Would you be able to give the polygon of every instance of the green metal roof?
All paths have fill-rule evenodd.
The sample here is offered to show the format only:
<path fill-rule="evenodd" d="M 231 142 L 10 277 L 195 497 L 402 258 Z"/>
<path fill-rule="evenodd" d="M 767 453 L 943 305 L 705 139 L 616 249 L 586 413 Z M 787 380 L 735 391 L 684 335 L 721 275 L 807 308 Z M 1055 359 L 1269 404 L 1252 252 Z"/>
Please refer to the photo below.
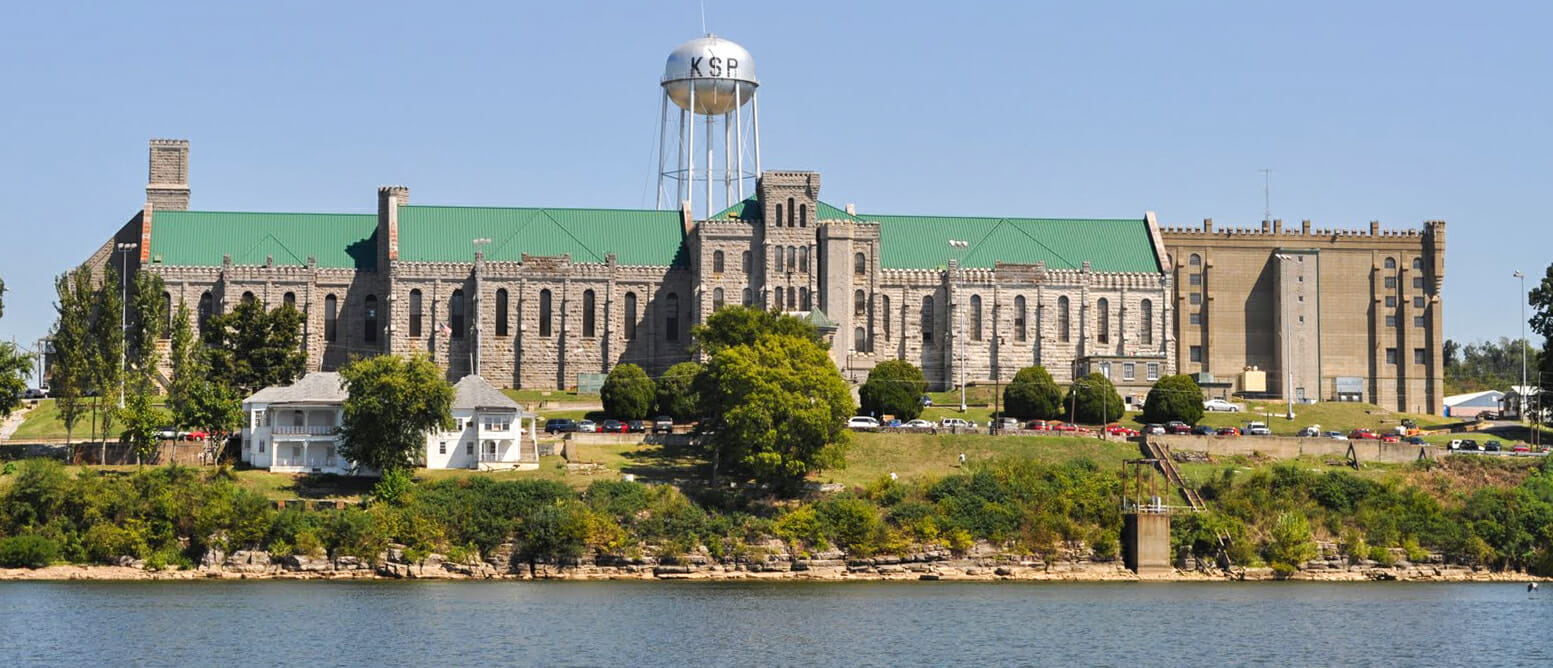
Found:
<path fill-rule="evenodd" d="M 737 219 L 752 220 L 761 218 L 761 210 L 757 197 L 751 196 L 711 216 L 709 220 L 718 220 Z M 822 201 L 817 203 L 815 220 L 823 220 L 857 219 L 843 210 Z"/>
<path fill-rule="evenodd" d="M 1162 269 L 1144 219 L 1054 219 L 909 216 L 858 214 L 857 219 L 880 224 L 880 264 L 888 268 L 927 269 L 945 266 L 950 258 L 958 259 L 962 267 L 993 268 L 997 262 L 1029 264 L 1041 261 L 1052 269 L 1079 269 L 1086 260 L 1096 272 L 1158 272 Z M 950 239 L 968 241 L 969 248 L 955 249 L 947 246 Z"/>
<path fill-rule="evenodd" d="M 688 266 L 684 235 L 679 211 L 539 208 L 499 208 L 439 206 L 401 206 L 398 221 L 399 259 L 407 261 L 469 261 L 473 255 L 472 239 L 487 238 L 492 242 L 484 248 L 485 258 L 494 261 L 519 261 L 524 253 L 536 256 L 557 256 L 569 253 L 574 262 L 604 262 L 607 254 L 614 253 L 619 265 Z"/>
<path fill-rule="evenodd" d="M 372 270 L 376 268 L 376 214 L 320 214 L 178 211 L 157 211 L 153 212 L 150 255 L 153 261 L 172 266 L 221 266 L 224 255 L 230 254 L 235 265 L 263 265 L 271 256 L 277 265 L 305 265 L 308 257 L 315 257 L 318 267 Z"/>

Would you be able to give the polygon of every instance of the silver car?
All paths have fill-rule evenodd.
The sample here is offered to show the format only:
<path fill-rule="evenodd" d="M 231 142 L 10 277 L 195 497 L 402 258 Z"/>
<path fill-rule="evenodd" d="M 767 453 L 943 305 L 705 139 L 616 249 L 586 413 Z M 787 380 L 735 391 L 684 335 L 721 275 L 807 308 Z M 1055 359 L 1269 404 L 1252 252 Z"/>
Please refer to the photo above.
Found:
<path fill-rule="evenodd" d="M 1204 409 L 1208 411 L 1223 412 L 1239 412 L 1242 408 L 1238 405 L 1222 399 L 1214 398 L 1216 399 L 1210 399 L 1204 402 Z"/>

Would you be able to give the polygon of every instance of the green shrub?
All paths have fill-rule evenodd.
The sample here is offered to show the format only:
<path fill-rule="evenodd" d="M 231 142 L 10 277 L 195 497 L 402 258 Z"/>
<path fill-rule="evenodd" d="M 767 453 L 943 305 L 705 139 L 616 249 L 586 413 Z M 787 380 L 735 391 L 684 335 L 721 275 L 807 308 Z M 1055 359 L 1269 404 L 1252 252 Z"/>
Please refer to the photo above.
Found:
<path fill-rule="evenodd" d="M 1194 424 L 1201 420 L 1204 410 L 1204 402 L 1201 389 L 1191 376 L 1182 374 L 1161 377 L 1150 390 L 1145 400 L 1142 419 L 1146 422 L 1161 423 L 1177 420 L 1190 424 Z"/>
<path fill-rule="evenodd" d="M 643 419 L 648 417 L 656 399 L 657 387 L 640 366 L 629 363 L 615 365 L 608 375 L 600 391 L 600 395 L 604 410 L 609 416 L 622 419 Z"/>
<path fill-rule="evenodd" d="M 109 523 L 101 523 L 94 525 L 86 531 L 82 539 L 82 547 L 90 560 L 102 563 L 112 563 L 122 556 L 129 556 L 137 558 L 144 557 L 148 551 L 144 538 L 137 530 Z"/>
<path fill-rule="evenodd" d="M 1396 562 L 1394 555 L 1390 549 L 1382 546 L 1377 545 L 1371 547 L 1369 553 L 1368 558 L 1382 566 L 1388 567 L 1393 566 Z"/>
<path fill-rule="evenodd" d="M 55 542 L 45 537 L 32 534 L 26 534 L 0 539 L 0 566 L 11 568 L 41 568 L 48 565 L 59 557 L 59 547 Z"/>
<path fill-rule="evenodd" d="M 1402 546 L 1408 561 L 1415 564 L 1425 563 L 1429 561 L 1430 557 L 1428 551 L 1422 548 L 1417 540 L 1413 538 L 1408 538 L 1403 541 Z"/>
<path fill-rule="evenodd" d="M 859 389 L 859 394 L 862 414 L 880 417 L 890 415 L 904 422 L 917 418 L 923 410 L 921 399 L 927 386 L 922 370 L 905 360 L 887 360 L 876 365 L 869 373 L 867 380 Z"/>
<path fill-rule="evenodd" d="M 695 362 L 679 362 L 671 367 L 655 382 L 655 402 L 658 413 L 669 416 L 677 421 L 688 421 L 700 418 L 699 397 L 694 390 L 694 378 L 701 372 L 702 366 Z"/>
<path fill-rule="evenodd" d="M 409 471 L 401 468 L 393 468 L 384 472 L 381 478 L 374 486 L 371 493 L 371 497 L 374 501 L 402 506 L 409 502 L 414 490 L 414 481 Z"/>
<path fill-rule="evenodd" d="M 1113 561 L 1118 555 L 1120 546 L 1118 532 L 1114 529 L 1105 529 L 1098 532 L 1090 544 L 1094 559 L 1098 561 Z"/>
<path fill-rule="evenodd" d="M 1033 366 L 1020 369 L 1004 391 L 1004 413 L 1021 420 L 1042 419 L 1055 419 L 1063 417 L 1062 400 L 1062 392 L 1049 372 L 1043 366 Z"/>
<path fill-rule="evenodd" d="M 1070 388 L 1064 401 L 1064 411 L 1072 415 L 1075 420 L 1079 422 L 1098 424 L 1119 420 L 1124 414 L 1123 402 L 1110 380 L 1102 374 L 1094 372 L 1074 381 Z"/>
<path fill-rule="evenodd" d="M 792 510 L 781 516 L 772 528 L 775 535 L 794 547 L 811 547 L 815 549 L 822 549 L 828 545 L 821 530 L 819 520 L 813 507 L 806 505 Z"/>
<path fill-rule="evenodd" d="M 1267 561 L 1275 565 L 1284 564 L 1297 568 L 1316 556 L 1317 548 L 1311 536 L 1308 520 L 1303 514 L 1295 512 L 1286 512 L 1279 515 L 1265 549 Z"/>
<path fill-rule="evenodd" d="M 863 499 L 845 497 L 826 500 L 814 505 L 821 533 L 830 541 L 853 555 L 866 557 L 876 552 L 881 536 L 882 525 L 877 507 Z"/>

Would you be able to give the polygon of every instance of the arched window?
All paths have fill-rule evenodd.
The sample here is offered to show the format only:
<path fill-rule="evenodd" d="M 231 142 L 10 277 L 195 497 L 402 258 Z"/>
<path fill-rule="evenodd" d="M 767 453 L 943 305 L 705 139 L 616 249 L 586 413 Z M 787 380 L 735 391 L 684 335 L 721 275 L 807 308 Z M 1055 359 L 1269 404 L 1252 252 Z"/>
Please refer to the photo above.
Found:
<path fill-rule="evenodd" d="M 807 246 L 799 247 L 799 258 L 798 267 L 799 271 L 805 272 L 809 271 L 809 249 Z"/>
<path fill-rule="evenodd" d="M 1141 316 L 1141 340 L 1144 345 L 1151 345 L 1153 342 L 1153 319 L 1152 304 L 1151 300 L 1145 299 L 1140 302 Z"/>
<path fill-rule="evenodd" d="M 855 254 L 854 261 L 854 271 L 855 275 L 865 275 L 867 272 L 867 259 L 864 253 L 859 252 Z"/>
<path fill-rule="evenodd" d="M 860 289 L 855 291 L 854 296 L 854 315 L 859 316 L 863 316 L 866 311 L 866 295 L 864 291 Z"/>
<path fill-rule="evenodd" d="M 742 305 L 747 306 L 752 306 L 751 295 L 751 289 L 747 287 L 742 289 Z"/>
<path fill-rule="evenodd" d="M 890 298 L 886 295 L 879 295 L 879 301 L 880 319 L 882 326 L 884 340 L 889 341 L 891 337 L 891 322 L 893 318 L 890 307 Z"/>
<path fill-rule="evenodd" d="M 782 246 L 776 246 L 774 249 L 774 272 L 781 272 L 783 268 L 784 251 Z"/>
<path fill-rule="evenodd" d="M 713 273 L 724 273 L 724 251 L 718 250 L 713 253 Z"/>
<path fill-rule="evenodd" d="M 784 211 L 782 203 L 778 203 L 775 208 L 776 212 L 775 219 L 775 226 L 781 227 L 784 222 L 784 218 L 783 213 Z"/>
<path fill-rule="evenodd" d="M 423 315 L 422 292 L 418 289 L 413 289 L 409 295 L 409 337 L 418 337 L 422 336 L 422 319 Z"/>
<path fill-rule="evenodd" d="M 591 338 L 596 336 L 596 296 L 594 290 L 590 289 L 584 291 L 583 296 L 583 311 L 582 315 L 583 323 L 583 336 Z"/>
<path fill-rule="evenodd" d="M 296 302 L 296 297 L 294 292 L 286 292 L 283 296 L 283 304 L 295 308 Z"/>
<path fill-rule="evenodd" d="M 795 199 L 790 197 L 787 201 L 788 214 L 787 223 L 788 227 L 795 227 Z"/>
<path fill-rule="evenodd" d="M 625 294 L 624 303 L 624 317 L 625 337 L 628 341 L 636 339 L 638 317 L 637 310 L 637 297 L 632 291 Z"/>
<path fill-rule="evenodd" d="M 378 320 L 377 315 L 377 298 L 373 295 L 367 295 L 364 300 L 364 317 L 363 321 L 364 327 L 364 341 L 369 342 L 373 342 L 377 341 Z"/>
<path fill-rule="evenodd" d="M 497 289 L 496 296 L 495 312 L 496 320 L 496 336 L 501 337 L 505 337 L 509 335 L 509 296 L 508 292 L 505 288 Z"/>
<path fill-rule="evenodd" d="M 741 253 L 741 270 L 746 274 L 750 273 L 751 267 L 751 256 L 750 251 L 746 250 Z"/>
<path fill-rule="evenodd" d="M 337 337 L 338 303 L 335 295 L 330 294 L 325 297 L 324 330 L 325 340 L 328 342 L 335 342 Z"/>
<path fill-rule="evenodd" d="M 457 289 L 452 292 L 449 301 L 449 326 L 451 330 L 451 339 L 461 339 L 465 336 L 464 323 L 465 319 L 464 302 L 464 294 L 461 289 Z"/>
<path fill-rule="evenodd" d="M 712 308 L 714 312 L 720 310 L 724 305 L 724 288 L 718 287 L 713 290 Z"/>
<path fill-rule="evenodd" d="M 934 320 L 934 308 L 933 297 L 928 296 L 923 297 L 920 318 L 922 337 L 923 342 L 931 342 L 933 338 Z"/>
<path fill-rule="evenodd" d="M 799 204 L 799 227 L 806 227 L 807 223 L 807 204 Z"/>
<path fill-rule="evenodd" d="M 1421 258 L 1414 258 L 1411 265 L 1413 269 L 1417 270 L 1421 270 L 1424 268 L 1423 263 Z"/>
<path fill-rule="evenodd" d="M 854 331 L 854 341 L 853 343 L 855 352 L 867 352 L 868 350 L 866 338 L 866 330 L 862 327 L 857 327 Z"/>
<path fill-rule="evenodd" d="M 1202 259 L 1200 255 L 1195 253 L 1190 255 L 1189 260 L 1189 265 L 1194 266 L 1200 266 L 1202 263 Z"/>
<path fill-rule="evenodd" d="M 971 328 L 972 332 L 971 336 L 972 340 L 979 341 L 983 339 L 982 324 L 982 298 L 978 295 L 971 296 Z"/>
<path fill-rule="evenodd" d="M 1108 343 L 1110 330 L 1109 315 L 1109 305 L 1108 300 L 1104 298 L 1100 298 L 1097 302 L 1097 326 L 1098 334 L 1097 339 L 1099 343 Z"/>
<path fill-rule="evenodd" d="M 548 289 L 544 289 L 540 291 L 539 314 L 539 335 L 542 337 L 550 337 L 552 334 L 552 292 Z"/>
<path fill-rule="evenodd" d="M 782 303 L 783 294 L 782 289 L 779 287 L 773 290 L 772 299 L 772 310 L 777 311 L 783 310 Z"/>
<path fill-rule="evenodd" d="M 788 287 L 786 297 L 787 306 L 789 310 L 797 310 L 798 306 L 796 299 L 796 292 L 794 287 Z"/>
<path fill-rule="evenodd" d="M 1014 319 L 1015 337 L 1017 341 L 1025 341 L 1027 338 L 1027 331 L 1026 327 L 1027 319 L 1027 306 L 1025 296 L 1016 296 L 1014 302 Z"/>
<path fill-rule="evenodd" d="M 1386 269 L 1395 269 L 1397 265 L 1395 258 L 1390 257 L 1386 257 L 1384 261 L 1384 265 Z"/>
<path fill-rule="evenodd" d="M 164 292 L 162 296 L 162 307 L 165 324 L 160 337 L 167 340 L 171 335 L 173 312 L 172 311 L 171 296 L 169 292 Z"/>
<path fill-rule="evenodd" d="M 1063 296 L 1058 298 L 1058 330 L 1059 340 L 1063 342 L 1069 342 L 1071 337 L 1070 324 L 1070 303 L 1068 297 Z"/>
<path fill-rule="evenodd" d="M 806 311 L 812 310 L 810 290 L 806 287 L 799 288 L 800 305 L 800 309 Z"/>
<path fill-rule="evenodd" d="M 787 271 L 791 272 L 795 270 L 798 252 L 796 247 L 788 247 L 787 267 Z"/>
<path fill-rule="evenodd" d="M 669 341 L 677 341 L 679 332 L 679 307 L 677 294 L 671 292 L 665 299 L 665 304 L 667 311 L 665 327 L 665 338 Z"/>
<path fill-rule="evenodd" d="M 242 303 L 247 304 L 254 302 L 256 298 L 253 292 L 249 291 L 245 291 L 241 297 Z"/>

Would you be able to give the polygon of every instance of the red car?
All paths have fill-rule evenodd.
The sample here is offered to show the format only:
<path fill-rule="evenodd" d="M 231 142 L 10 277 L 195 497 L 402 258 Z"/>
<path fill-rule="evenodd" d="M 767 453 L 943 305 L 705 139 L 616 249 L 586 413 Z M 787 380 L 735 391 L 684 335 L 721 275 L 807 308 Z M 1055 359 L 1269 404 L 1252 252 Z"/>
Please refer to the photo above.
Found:
<path fill-rule="evenodd" d="M 1139 436 L 1138 430 L 1129 428 L 1116 423 L 1105 426 L 1105 431 L 1108 435 L 1130 437 Z"/>
<path fill-rule="evenodd" d="M 187 440 L 194 441 L 202 440 L 208 437 L 210 435 L 207 431 L 199 429 L 194 429 L 186 433 Z"/>
<path fill-rule="evenodd" d="M 1379 440 L 1381 437 L 1370 429 L 1353 429 L 1347 437 L 1351 440 Z"/>
<path fill-rule="evenodd" d="M 1387 443 L 1396 443 L 1400 442 L 1400 437 L 1394 434 L 1387 434 L 1380 437 L 1380 441 Z"/>
<path fill-rule="evenodd" d="M 1240 436 L 1242 431 L 1238 428 L 1233 426 L 1221 427 L 1216 433 L 1220 436 Z"/>
<path fill-rule="evenodd" d="M 1057 432 L 1080 433 L 1089 433 L 1090 429 L 1071 423 L 1056 421 L 1049 423 L 1050 430 Z"/>
<path fill-rule="evenodd" d="M 1034 431 L 1048 431 L 1052 429 L 1045 420 L 1033 420 L 1027 424 L 1026 429 Z"/>
<path fill-rule="evenodd" d="M 1530 453 L 1531 451 L 1530 447 L 1524 443 L 1517 443 L 1510 449 L 1514 453 Z"/>

